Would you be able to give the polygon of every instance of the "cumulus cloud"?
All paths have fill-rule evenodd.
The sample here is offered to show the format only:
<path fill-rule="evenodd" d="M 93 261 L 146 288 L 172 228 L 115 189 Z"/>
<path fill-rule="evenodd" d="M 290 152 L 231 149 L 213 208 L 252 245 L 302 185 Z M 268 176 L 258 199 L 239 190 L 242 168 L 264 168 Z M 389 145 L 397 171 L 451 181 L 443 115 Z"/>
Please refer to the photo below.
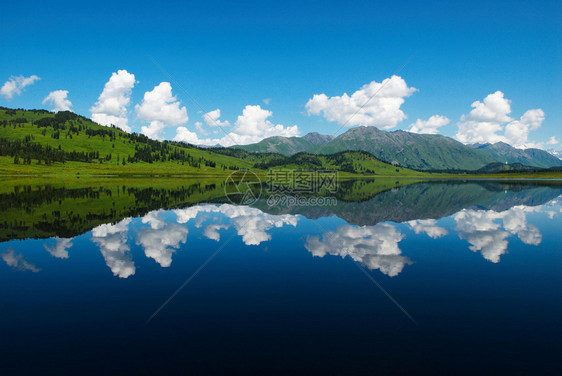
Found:
<path fill-rule="evenodd" d="M 323 257 L 327 254 L 338 256 L 344 258 L 348 256 L 354 260 L 363 264 L 371 270 L 376 269 L 391 277 L 397 276 L 403 269 L 406 264 L 411 264 L 411 261 L 406 257 L 401 255 L 401 251 L 397 244 L 405 237 L 395 227 L 387 223 L 380 223 L 374 226 L 369 226 L 357 227 L 345 225 L 340 227 L 334 232 L 326 232 L 321 239 L 315 236 L 308 237 L 305 244 L 305 248 L 316 257 Z"/>
<path fill-rule="evenodd" d="M 469 114 L 462 115 L 460 120 L 457 124 L 458 130 L 456 137 L 459 141 L 466 144 L 475 143 L 487 143 L 506 142 L 516 147 L 523 148 L 531 146 L 528 140 L 530 132 L 539 128 L 544 120 L 545 115 L 542 109 L 534 109 L 526 111 L 519 120 L 512 119 L 509 115 L 511 112 L 511 100 L 504 97 L 504 93 L 500 91 L 488 95 L 482 102 L 476 101 L 471 105 L 473 108 Z"/>
<path fill-rule="evenodd" d="M 439 132 L 439 128 L 449 124 L 450 120 L 447 117 L 439 115 L 433 115 L 427 120 L 417 119 L 415 123 L 411 124 L 409 131 L 414 133 L 429 134 L 436 134 Z"/>
<path fill-rule="evenodd" d="M 210 224 L 205 227 L 203 235 L 204 236 L 209 239 L 217 241 L 217 242 L 220 241 L 220 235 L 219 230 L 223 229 L 227 229 L 231 226 L 228 225 L 220 224 Z"/>
<path fill-rule="evenodd" d="M 271 235 L 266 231 L 272 228 L 280 228 L 285 225 L 296 226 L 298 221 L 298 217 L 291 215 L 271 215 L 254 208 L 238 206 L 223 207 L 222 213 L 231 219 L 233 225 L 237 231 L 237 234 L 242 237 L 242 241 L 247 245 L 258 245 L 263 242 L 271 240 Z"/>
<path fill-rule="evenodd" d="M 130 102 L 132 90 L 136 82 L 134 74 L 129 73 L 125 70 L 118 70 L 118 72 L 114 72 L 105 86 L 96 103 L 90 110 L 92 114 L 92 120 L 100 124 L 108 126 L 114 125 L 127 132 L 132 131 L 128 124 L 127 107 Z"/>
<path fill-rule="evenodd" d="M 511 113 L 511 101 L 503 97 L 504 93 L 500 91 L 496 92 L 487 96 L 482 102 L 476 101 L 472 103 L 473 110 L 467 115 L 462 115 L 460 122 L 458 124 L 458 131 L 456 136 L 458 140 L 464 143 L 484 143 L 488 142 L 493 143 L 498 142 L 503 140 L 502 136 L 496 133 L 502 130 L 502 124 L 512 120 L 508 115 Z"/>
<path fill-rule="evenodd" d="M 434 239 L 442 237 L 448 234 L 448 231 L 444 228 L 437 226 L 436 220 L 430 219 L 425 220 L 415 220 L 407 222 L 407 223 L 412 229 L 416 234 L 425 233 L 430 237 Z"/>
<path fill-rule="evenodd" d="M 546 144 L 549 145 L 555 145 L 559 144 L 559 140 L 558 139 L 557 140 L 555 136 L 551 136 L 547 142 Z"/>
<path fill-rule="evenodd" d="M 139 231 L 136 243 L 144 248 L 146 257 L 154 259 L 162 267 L 169 267 L 172 262 L 172 255 L 180 248 L 180 244 L 184 244 L 187 241 L 188 229 L 180 224 L 167 222 L 162 219 L 163 210 L 157 210 L 149 213 L 143 217 L 142 222 L 150 226 Z"/>
<path fill-rule="evenodd" d="M 73 244 L 72 239 L 68 238 L 58 238 L 58 236 L 55 240 L 55 246 L 50 246 L 44 243 L 44 247 L 48 253 L 57 258 L 66 259 L 70 256 L 68 254 L 68 250 Z"/>
<path fill-rule="evenodd" d="M 287 137 L 298 136 L 300 133 L 297 125 L 289 126 L 286 127 L 280 124 L 274 124 L 268 119 L 273 115 L 271 111 L 262 108 L 258 105 L 247 105 L 243 110 L 242 115 L 239 115 L 232 129 L 228 134 L 221 138 L 211 139 L 199 139 L 195 133 L 190 131 L 184 127 L 178 127 L 173 141 L 181 141 L 195 144 L 214 145 L 219 144 L 223 146 L 230 146 L 236 144 L 243 145 L 258 142 L 265 138 L 275 136 L 283 136 Z M 219 109 L 213 111 L 213 116 L 220 115 Z"/>
<path fill-rule="evenodd" d="M 195 127 L 196 129 L 200 134 L 207 135 L 209 134 L 209 132 L 203 128 L 203 123 L 198 121 L 196 122 L 195 123 Z M 178 127 L 178 129 L 181 128 L 186 129 L 185 127 Z"/>
<path fill-rule="evenodd" d="M 291 215 L 270 215 L 256 208 L 224 204 L 220 205 L 204 204 L 181 209 L 172 210 L 176 215 L 176 223 L 167 222 L 162 218 L 163 210 L 149 212 L 141 221 L 151 227 L 140 230 L 136 243 L 144 247 L 146 256 L 152 258 L 163 267 L 171 266 L 173 255 L 187 239 L 188 230 L 185 224 L 197 218 L 204 219 L 196 222 L 194 226 L 199 227 L 209 214 L 221 214 L 230 219 L 230 224 L 208 224 L 203 231 L 203 236 L 211 240 L 220 241 L 220 230 L 228 229 L 233 226 L 246 245 L 258 245 L 265 241 L 269 241 L 271 237 L 267 230 L 282 227 L 286 225 L 296 226 L 299 217 Z"/>
<path fill-rule="evenodd" d="M 189 131 L 186 127 L 181 127 L 181 126 L 176 128 L 176 134 L 172 141 L 183 142 L 196 145 L 199 144 L 208 144 L 203 141 L 205 140 L 200 140 L 197 134 L 194 132 Z"/>
<path fill-rule="evenodd" d="M 299 135 L 298 127 L 295 125 L 288 127 L 278 124 L 276 125 L 267 119 L 273 115 L 271 111 L 263 109 L 258 105 L 247 105 L 244 109 L 241 116 L 240 114 L 235 123 L 234 129 L 229 138 L 234 138 L 234 142 L 238 144 L 247 144 L 260 141 L 261 139 L 274 136 L 281 136 L 290 137 Z"/>
<path fill-rule="evenodd" d="M 545 118 L 545 115 L 542 109 L 527 110 L 519 120 L 515 120 L 507 124 L 505 128 L 505 138 L 507 142 L 515 146 L 524 147 L 528 142 L 529 133 L 532 131 L 537 130 L 541 125 Z"/>
<path fill-rule="evenodd" d="M 238 235 L 242 237 L 242 241 L 247 245 L 258 245 L 263 242 L 271 240 L 271 236 L 267 231 L 273 228 L 279 228 L 287 225 L 296 226 L 298 222 L 298 217 L 291 215 L 273 215 L 265 213 L 258 209 L 244 206 L 240 206 L 225 204 L 220 205 L 200 205 L 174 211 L 177 216 L 178 223 L 186 223 L 195 218 L 201 213 L 219 213 L 230 219 L 232 225 L 236 230 Z M 205 230 L 204 236 L 210 239 L 220 240 L 218 230 L 226 228 L 219 225 Z"/>
<path fill-rule="evenodd" d="M 375 126 L 384 129 L 389 129 L 394 127 L 407 117 L 400 108 L 406 98 L 412 95 L 417 89 L 412 87 L 408 87 L 404 79 L 398 76 L 394 75 L 379 83 L 375 81 L 365 85 L 355 92 L 351 96 L 346 93 L 340 96 L 329 97 L 325 94 L 316 94 L 307 102 L 306 107 L 309 115 L 321 115 L 329 121 L 336 122 L 342 126 L 352 126 L 356 125 Z"/>
<path fill-rule="evenodd" d="M 166 127 L 173 126 L 178 126 L 186 123 L 189 119 L 187 113 L 186 107 L 180 107 L 180 102 L 172 93 L 172 88 L 170 82 L 162 82 L 154 87 L 152 91 L 145 92 L 142 102 L 135 107 L 138 116 L 142 121 L 150 122 L 150 126 L 142 126 L 141 133 L 151 138 L 161 140 L 163 137 L 161 133 Z"/>
<path fill-rule="evenodd" d="M 517 235 L 522 242 L 529 245 L 536 245 L 540 244 L 542 240 L 542 236 L 538 228 L 534 225 L 527 223 L 526 213 L 535 209 L 523 206 L 517 206 L 502 212 L 465 209 L 454 215 L 457 225 L 456 229 L 460 238 L 465 239 L 470 243 L 469 249 L 475 252 L 480 251 L 482 255 L 485 259 L 494 263 L 498 263 L 502 255 L 507 253 L 508 243 L 507 239 L 509 235 Z M 498 220 L 502 220 L 503 226 L 499 223 Z"/>
<path fill-rule="evenodd" d="M 54 107 L 53 112 L 66 111 L 70 111 L 72 105 L 71 101 L 67 99 L 68 94 L 68 90 L 57 90 L 49 93 L 49 94 L 42 102 L 42 104 L 51 103 L 55 106 Z"/>
<path fill-rule="evenodd" d="M 116 224 L 104 224 L 97 227 L 92 230 L 92 241 L 98 245 L 106 264 L 110 269 L 114 276 L 121 278 L 127 278 L 135 274 L 136 269 L 130 253 L 130 249 L 127 243 L 128 235 L 128 229 L 132 219 L 128 218 Z"/>
<path fill-rule="evenodd" d="M 527 223 L 526 215 L 528 211 L 532 211 L 534 209 L 522 206 L 518 206 L 504 212 L 503 219 L 504 230 L 517 235 L 522 242 L 528 245 L 539 245 L 542 241 L 542 235 L 539 230 L 535 225 Z"/>
<path fill-rule="evenodd" d="M 6 251 L 1 254 L 2 259 L 7 265 L 16 270 L 21 271 L 27 271 L 38 272 L 41 270 L 34 265 L 25 260 L 21 254 L 15 252 L 12 248 L 8 248 Z"/>
<path fill-rule="evenodd" d="M 219 119 L 221 115 L 221 113 L 220 109 L 216 109 L 216 110 L 211 111 L 203 115 L 203 119 L 204 119 L 206 125 L 210 127 L 217 127 L 215 126 L 227 127 L 231 125 L 228 121 L 220 121 Z"/>
<path fill-rule="evenodd" d="M 36 81 L 41 79 L 38 76 L 34 75 L 27 77 L 21 76 L 13 76 L 7 81 L 3 85 L 0 89 L 0 95 L 4 96 L 5 99 L 9 101 L 16 95 L 21 95 L 21 94 L 25 87 L 32 85 Z"/>

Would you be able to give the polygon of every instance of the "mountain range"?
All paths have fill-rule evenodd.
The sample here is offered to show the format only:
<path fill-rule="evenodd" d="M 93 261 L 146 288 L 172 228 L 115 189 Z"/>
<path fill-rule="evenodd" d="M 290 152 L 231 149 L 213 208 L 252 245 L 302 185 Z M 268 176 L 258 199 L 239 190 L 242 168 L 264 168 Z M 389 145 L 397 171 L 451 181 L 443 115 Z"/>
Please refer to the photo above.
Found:
<path fill-rule="evenodd" d="M 322 135 L 316 132 L 311 132 L 302 137 L 289 137 L 275 136 L 267 138 L 257 143 L 246 145 L 238 145 L 234 147 L 250 152 L 261 153 L 278 153 L 286 156 L 290 156 L 328 143 L 334 139 L 334 136 L 328 135 Z"/>
<path fill-rule="evenodd" d="M 485 144 L 469 145 L 475 149 L 483 151 L 491 156 L 499 162 L 509 164 L 515 164 L 517 163 L 528 166 L 545 168 L 562 166 L 562 161 L 557 157 L 543 150 L 535 148 L 523 149 L 517 149 L 506 143 L 502 142 L 498 142 L 493 144 Z"/>
<path fill-rule="evenodd" d="M 265 170 L 272 168 L 316 169 L 323 168 L 360 174 L 407 175 L 420 175 L 409 169 L 424 170 L 487 173 L 521 171 L 532 172 L 538 168 L 562 167 L 562 160 L 540 149 L 517 149 L 503 143 L 468 146 L 450 138 L 440 135 L 417 134 L 404 131 L 386 132 L 373 127 L 361 127 L 353 128 L 336 137 L 311 132 L 303 137 L 271 137 L 254 144 L 224 148 L 203 148 L 183 143 L 152 140 L 143 135 L 128 133 L 114 127 L 106 127 L 68 111 L 62 111 L 54 114 L 44 110 L 28 110 L 0 107 L 0 173 L 36 173 L 45 172 L 84 173 L 86 168 L 90 173 L 186 173 L 211 174 L 241 169 L 257 168 Z"/>
<path fill-rule="evenodd" d="M 202 148 L 184 143 L 153 140 L 143 135 L 125 132 L 119 128 L 104 126 L 69 111 L 61 111 L 55 114 L 44 110 L 28 110 L 0 107 L 0 174 L 48 174 L 55 173 L 68 175 L 101 174 L 192 174 L 200 176 L 227 174 L 237 170 L 280 168 L 337 170 L 351 174 L 375 174 L 387 176 L 419 176 L 423 173 L 403 168 L 397 168 L 363 151 L 346 151 L 329 155 L 298 154 L 290 157 L 275 153 L 251 153 L 240 149 L 220 148 Z M 332 137 L 312 133 L 303 138 L 281 139 L 279 145 L 291 145 L 292 151 L 301 146 L 315 147 L 330 141 Z"/>
<path fill-rule="evenodd" d="M 379 159 L 405 167 L 423 170 L 445 170 L 449 169 L 464 170 L 478 170 L 490 164 L 500 163 L 517 164 L 534 167 L 545 168 L 562 166 L 562 160 L 541 149 L 518 149 L 502 142 L 494 144 L 472 145 L 465 145 L 449 137 L 441 135 L 419 134 L 400 130 L 391 132 L 380 130 L 375 127 L 360 126 L 349 130 L 337 137 L 310 133 L 302 137 L 283 137 L 279 136 L 267 138 L 255 144 L 243 145 L 236 145 L 231 147 L 253 152 L 264 152 L 277 153 L 287 156 L 302 152 L 317 154 L 331 154 L 349 150 L 369 152 Z"/>

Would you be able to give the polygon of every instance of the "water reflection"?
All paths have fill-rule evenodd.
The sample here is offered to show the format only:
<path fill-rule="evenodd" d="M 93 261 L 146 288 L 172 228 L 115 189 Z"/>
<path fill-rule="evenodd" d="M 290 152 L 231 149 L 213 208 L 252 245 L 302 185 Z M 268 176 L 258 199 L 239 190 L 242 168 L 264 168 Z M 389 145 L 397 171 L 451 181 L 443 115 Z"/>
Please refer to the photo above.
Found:
<path fill-rule="evenodd" d="M 104 224 L 97 227 L 92 230 L 92 242 L 97 244 L 104 259 L 107 265 L 115 276 L 122 278 L 126 278 L 135 274 L 136 269 L 130 253 L 130 248 L 127 243 L 128 237 L 128 229 L 131 222 L 131 218 L 127 218 L 116 224 Z"/>
<path fill-rule="evenodd" d="M 500 256 L 506 253 L 508 246 L 507 237 L 511 235 L 517 235 L 522 242 L 528 245 L 539 245 L 542 240 L 542 236 L 539 230 L 535 225 L 527 223 L 527 214 L 531 212 L 540 211 L 540 208 L 534 207 L 518 206 L 502 212 L 497 212 L 490 210 L 463 210 L 453 216 L 457 224 L 456 229 L 460 238 L 465 239 L 471 244 L 469 248 L 473 251 L 479 251 L 485 259 L 495 263 L 500 262 Z"/>
<path fill-rule="evenodd" d="M 508 251 L 511 236 L 516 237 L 525 245 L 534 247 L 541 244 L 544 237 L 536 223 L 529 223 L 529 215 L 543 213 L 546 218 L 553 219 L 561 212 L 560 189 L 557 185 L 510 184 L 500 183 L 422 183 L 388 187 L 384 184 L 369 186 L 373 182 L 362 182 L 356 185 L 349 183 L 349 190 L 341 193 L 336 207 L 270 207 L 259 201 L 252 207 L 216 202 L 216 183 L 208 186 L 197 183 L 198 189 L 184 187 L 178 191 L 171 190 L 111 188 L 91 188 L 95 193 L 82 188 L 77 192 L 70 191 L 39 194 L 30 189 L 22 190 L 30 202 L 19 196 L 16 204 L 3 204 L 8 214 L 21 220 L 4 220 L 1 230 L 5 240 L 55 235 L 43 241 L 43 248 L 55 259 L 67 259 L 76 240 L 68 233 L 89 233 L 86 237 L 98 249 L 111 273 L 118 278 L 128 278 L 135 275 L 137 269 L 133 260 L 139 256 L 133 249 L 139 249 L 145 257 L 163 268 L 171 268 L 176 252 L 201 251 L 195 244 L 198 238 L 220 243 L 225 241 L 225 233 L 237 238 L 246 246 L 257 246 L 270 241 L 287 241 L 286 237 L 273 239 L 273 231 L 282 229 L 293 240 L 291 247 L 301 248 L 315 257 L 348 257 L 372 270 L 377 270 L 390 277 L 396 277 L 414 262 L 409 254 L 412 250 L 401 246 L 404 239 L 418 236 L 435 241 L 448 240 L 452 236 L 468 244 L 468 250 L 479 253 L 486 260 L 497 264 Z M 16 244 L 11 244 L 0 254 L 4 263 L 13 270 L 37 272 L 41 271 Z M 75 205 L 86 198 L 95 202 L 89 210 L 81 211 Z M 309 224 L 325 217 L 326 222 L 311 233 Z M 193 204 L 188 199 L 203 193 Z M 128 213 L 142 214 L 138 216 L 123 216 Z M 359 187 L 360 194 L 353 191 Z M 50 197 L 59 197 L 59 202 Z"/>
<path fill-rule="evenodd" d="M 38 272 L 42 270 L 36 266 L 25 260 L 23 256 L 15 251 L 13 248 L 9 248 L 1 253 L 2 260 L 10 267 L 16 270 L 21 271 L 25 271 Z"/>
<path fill-rule="evenodd" d="M 144 250 L 146 257 L 154 259 L 161 267 L 169 267 L 172 262 L 172 255 L 179 249 L 181 244 L 185 244 L 187 239 L 188 231 L 187 227 L 179 224 L 165 221 L 162 217 L 164 213 L 163 209 L 158 211 L 151 212 L 142 218 L 142 223 L 150 225 L 140 230 L 137 237 L 136 244 L 141 246 Z"/>
<path fill-rule="evenodd" d="M 65 259 L 69 258 L 68 249 L 72 247 L 73 243 L 72 244 L 72 239 L 66 238 L 61 238 L 55 237 L 55 245 L 44 244 L 45 250 L 52 256 L 56 258 Z"/>
<path fill-rule="evenodd" d="M 362 263 L 371 270 L 376 269 L 387 275 L 392 277 L 398 275 L 403 269 L 406 264 L 412 264 L 408 258 L 401 255 L 401 251 L 397 244 L 405 237 L 393 225 L 386 223 L 382 223 L 374 226 L 355 227 L 353 226 L 341 226 L 334 232 L 328 232 L 323 235 L 321 239 L 315 236 L 306 238 L 305 248 L 314 256 L 323 257 L 327 254 L 339 256 L 343 258 L 349 256 L 355 261 Z"/>
<path fill-rule="evenodd" d="M 186 223 L 196 217 L 201 213 L 217 214 L 221 214 L 229 219 L 230 223 L 236 230 L 238 235 L 242 237 L 242 241 L 247 245 L 258 245 L 263 242 L 271 240 L 271 236 L 267 231 L 274 227 L 279 228 L 288 225 L 296 227 L 298 221 L 298 217 L 294 215 L 272 215 L 264 212 L 260 209 L 246 206 L 238 206 L 226 204 L 220 205 L 200 205 L 183 209 L 174 210 L 177 216 L 178 223 Z M 229 228 L 229 225 L 217 224 L 212 224 L 204 230 L 207 238 L 220 241 L 220 234 L 217 230 Z"/>
<path fill-rule="evenodd" d="M 418 220 L 408 221 L 407 223 L 413 231 L 417 234 L 426 233 L 430 238 L 435 239 L 442 237 L 448 234 L 448 231 L 444 228 L 437 225 L 437 221 L 433 219 L 427 219 L 423 220 Z"/>

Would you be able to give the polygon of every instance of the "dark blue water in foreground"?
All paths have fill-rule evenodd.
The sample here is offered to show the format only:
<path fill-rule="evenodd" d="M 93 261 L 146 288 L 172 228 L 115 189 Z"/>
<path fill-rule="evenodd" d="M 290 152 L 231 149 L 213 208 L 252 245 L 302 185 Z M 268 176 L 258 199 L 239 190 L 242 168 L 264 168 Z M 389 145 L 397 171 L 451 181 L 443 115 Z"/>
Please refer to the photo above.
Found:
<path fill-rule="evenodd" d="M 337 207 L 268 208 L 261 202 L 252 207 L 212 202 L 174 210 L 156 210 L 139 217 L 102 225 L 73 238 L 12 240 L 0 243 L 0 344 L 1 374 L 192 374 L 417 374 L 560 374 L 562 370 L 562 202 L 559 189 L 545 187 L 494 192 L 486 197 L 438 210 L 431 201 L 418 208 L 419 198 L 408 201 L 408 195 L 432 194 L 418 188 L 404 187 L 358 203 L 338 203 Z M 197 270 L 197 275 L 148 321 L 170 296 Z"/>

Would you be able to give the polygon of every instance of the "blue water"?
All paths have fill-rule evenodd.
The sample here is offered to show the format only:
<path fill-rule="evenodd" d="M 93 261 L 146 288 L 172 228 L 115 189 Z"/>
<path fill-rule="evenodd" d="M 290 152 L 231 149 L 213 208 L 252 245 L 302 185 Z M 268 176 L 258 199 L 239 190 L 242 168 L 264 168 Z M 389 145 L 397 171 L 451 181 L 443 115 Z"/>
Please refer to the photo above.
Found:
<path fill-rule="evenodd" d="M 0 341 L 2 374 L 89 374 L 110 373 L 133 374 L 413 374 L 418 373 L 471 374 L 559 374 L 562 370 L 562 246 L 560 241 L 562 205 L 559 188 L 542 188 L 495 192 L 481 201 L 463 203 L 458 211 L 440 217 L 430 204 L 427 209 L 406 207 L 390 216 L 404 220 L 384 220 L 384 213 L 375 213 L 371 205 L 381 195 L 347 209 L 329 208 L 320 216 L 317 208 L 297 208 L 276 210 L 222 203 L 204 203 L 180 209 L 151 211 L 141 216 L 104 224 L 73 238 L 10 240 L 0 244 Z M 394 193 L 405 197 L 417 188 L 405 187 Z M 392 198 L 383 196 L 383 204 Z"/>

